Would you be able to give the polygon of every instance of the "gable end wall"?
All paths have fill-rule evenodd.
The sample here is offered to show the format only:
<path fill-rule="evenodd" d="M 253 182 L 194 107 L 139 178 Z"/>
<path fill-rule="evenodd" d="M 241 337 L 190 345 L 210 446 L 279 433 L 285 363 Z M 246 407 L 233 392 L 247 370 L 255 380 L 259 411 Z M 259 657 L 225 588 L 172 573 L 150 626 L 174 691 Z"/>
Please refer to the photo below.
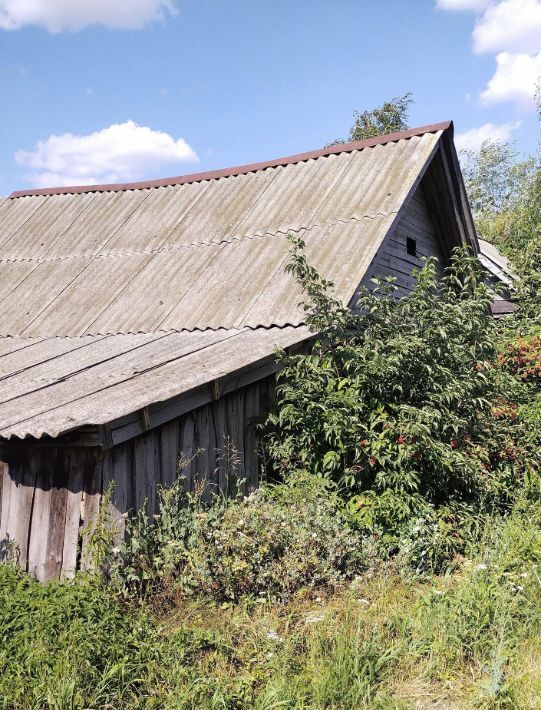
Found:
<path fill-rule="evenodd" d="M 393 276 L 396 280 L 397 289 L 396 296 L 401 297 L 409 294 L 414 286 L 413 268 L 422 268 L 422 257 L 436 256 L 440 264 L 444 263 L 445 259 L 438 236 L 438 231 L 431 216 L 422 182 L 412 197 L 403 215 L 395 229 L 386 238 L 382 244 L 369 270 L 361 283 L 371 290 L 376 286 L 371 280 L 376 277 Z M 412 256 L 407 253 L 407 237 L 413 238 L 416 242 L 416 248 L 417 256 Z"/>

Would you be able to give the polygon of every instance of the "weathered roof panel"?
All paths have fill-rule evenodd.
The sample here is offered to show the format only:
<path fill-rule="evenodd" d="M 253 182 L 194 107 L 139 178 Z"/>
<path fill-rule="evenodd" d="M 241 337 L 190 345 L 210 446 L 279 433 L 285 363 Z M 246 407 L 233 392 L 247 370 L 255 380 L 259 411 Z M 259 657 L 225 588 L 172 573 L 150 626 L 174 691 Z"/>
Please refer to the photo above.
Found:
<path fill-rule="evenodd" d="M 509 287 L 513 286 L 514 277 L 513 272 L 508 259 L 492 244 L 479 238 L 479 253 L 478 258 L 488 271 L 501 281 L 504 284 Z"/>
<path fill-rule="evenodd" d="M 0 223 L 1 227 L 0 236 L 0 247 L 4 247 L 10 241 L 13 236 L 25 223 L 31 216 L 35 212 L 41 207 L 46 200 L 42 195 L 37 197 L 16 199 L 18 200 L 8 199 L 4 200 L 0 205 Z"/>
<path fill-rule="evenodd" d="M 414 190 L 450 124 L 438 125 L 249 166 L 141 184 L 64 188 L 17 193 L 0 203 L 0 438 L 54 436 L 87 425 L 100 425 L 180 394 L 269 357 L 276 345 L 287 346 L 307 338 L 299 288 L 284 270 L 288 249 L 287 234 L 293 232 L 304 238 L 308 260 L 335 285 L 335 296 L 349 303 L 380 246 Z"/>
<path fill-rule="evenodd" d="M 98 425 L 110 422 L 139 409 L 171 398 L 241 369 L 271 355 L 277 346 L 286 347 L 309 337 L 307 328 L 289 328 L 256 331 L 245 329 L 195 332 L 118 335 L 102 338 L 91 337 L 36 340 L 29 344 L 29 339 L 6 339 L 28 358 L 24 367 L 17 361 L 18 369 L 12 373 L 13 354 L 0 355 L 0 381 L 5 396 L 0 404 L 0 439 L 51 436 L 57 436 L 85 425 Z"/>
<path fill-rule="evenodd" d="M 0 252 L 0 268 L 10 285 L 0 320 L 0 335 L 42 337 L 106 333 L 151 332 L 159 328 L 181 330 L 269 325 L 299 324 L 303 317 L 297 306 L 301 294 L 283 270 L 288 246 L 283 236 L 290 232 L 303 233 L 311 259 L 324 276 L 336 282 L 338 296 L 349 301 L 373 256 L 442 135 L 440 131 L 365 149 L 205 182 L 118 192 L 64 194 L 9 200 L 10 205 L 36 199 L 40 203 Z M 35 268 L 19 269 L 20 262 L 36 264 Z M 345 278 L 338 278 L 346 263 Z"/>

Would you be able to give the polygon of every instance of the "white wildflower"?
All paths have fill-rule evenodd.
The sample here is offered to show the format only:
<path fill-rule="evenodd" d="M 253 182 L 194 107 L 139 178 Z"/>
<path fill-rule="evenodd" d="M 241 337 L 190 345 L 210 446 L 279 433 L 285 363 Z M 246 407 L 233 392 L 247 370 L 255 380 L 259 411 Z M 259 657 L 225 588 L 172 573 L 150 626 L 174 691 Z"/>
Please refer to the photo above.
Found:
<path fill-rule="evenodd" d="M 370 604 L 369 600 L 368 600 L 364 598 L 358 598 L 357 601 L 362 604 L 364 605 L 368 605 Z"/>
<path fill-rule="evenodd" d="M 480 571 L 485 570 L 488 568 L 486 564 L 482 563 L 479 564 L 475 566 L 474 571 Z"/>
<path fill-rule="evenodd" d="M 306 623 L 317 623 L 325 620 L 323 616 L 307 616 L 305 620 Z"/>
<path fill-rule="evenodd" d="M 283 637 L 279 635 L 276 631 L 272 630 L 271 630 L 267 632 L 266 637 L 271 640 L 279 641 L 283 641 Z"/>

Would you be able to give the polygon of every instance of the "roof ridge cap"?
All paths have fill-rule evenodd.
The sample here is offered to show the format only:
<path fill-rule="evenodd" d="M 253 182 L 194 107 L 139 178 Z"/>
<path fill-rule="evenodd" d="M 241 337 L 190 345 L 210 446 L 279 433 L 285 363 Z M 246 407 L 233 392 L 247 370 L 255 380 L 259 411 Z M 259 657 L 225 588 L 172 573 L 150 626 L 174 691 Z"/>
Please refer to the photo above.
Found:
<path fill-rule="evenodd" d="M 7 199 L 13 199 L 21 197 L 87 193 L 98 192 L 114 192 L 132 190 L 138 190 L 187 184 L 251 173 L 269 168 L 278 167 L 336 154 L 351 152 L 431 133 L 448 130 L 454 128 L 451 120 L 402 131 L 377 136 L 359 141 L 334 145 L 319 149 L 272 160 L 204 172 L 147 181 L 127 183 L 41 188 L 15 191 L 11 193 Z"/>

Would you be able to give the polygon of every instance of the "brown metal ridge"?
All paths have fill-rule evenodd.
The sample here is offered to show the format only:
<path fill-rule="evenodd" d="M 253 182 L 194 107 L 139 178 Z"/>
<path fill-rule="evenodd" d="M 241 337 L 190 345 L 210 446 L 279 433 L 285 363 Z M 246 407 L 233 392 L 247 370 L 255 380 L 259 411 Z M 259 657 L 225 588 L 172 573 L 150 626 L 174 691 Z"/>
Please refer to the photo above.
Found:
<path fill-rule="evenodd" d="M 267 161 L 205 172 L 140 182 L 47 188 L 15 191 L 9 195 L 9 199 L 29 196 L 71 194 L 97 192 L 114 192 L 128 190 L 137 190 L 186 184 L 245 174 L 273 167 L 277 167 L 341 153 L 356 151 L 429 133 L 453 129 L 452 120 L 398 132 L 382 135 L 359 141 L 331 146 L 316 150 Z"/>

